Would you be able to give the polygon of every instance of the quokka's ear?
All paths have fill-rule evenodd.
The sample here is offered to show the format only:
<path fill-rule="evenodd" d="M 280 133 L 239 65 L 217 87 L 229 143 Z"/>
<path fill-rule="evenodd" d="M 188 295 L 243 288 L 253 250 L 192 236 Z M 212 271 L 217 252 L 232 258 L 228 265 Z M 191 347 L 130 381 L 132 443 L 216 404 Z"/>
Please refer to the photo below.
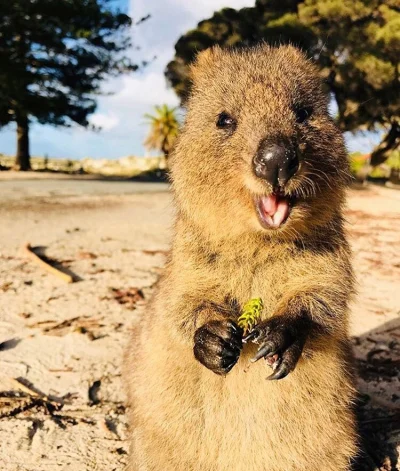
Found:
<path fill-rule="evenodd" d="M 207 74 L 212 66 L 216 64 L 221 56 L 223 50 L 218 46 L 214 46 L 198 53 L 195 60 L 190 67 L 190 79 L 194 82 L 196 82 L 198 78 Z"/>

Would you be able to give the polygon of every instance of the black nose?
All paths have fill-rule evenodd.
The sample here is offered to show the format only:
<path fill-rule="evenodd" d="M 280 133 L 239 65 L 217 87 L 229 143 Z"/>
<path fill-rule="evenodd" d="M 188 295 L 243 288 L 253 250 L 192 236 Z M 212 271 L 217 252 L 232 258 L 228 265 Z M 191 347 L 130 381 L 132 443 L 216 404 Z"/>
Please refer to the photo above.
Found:
<path fill-rule="evenodd" d="M 260 145 L 258 150 L 253 160 L 253 168 L 256 176 L 265 180 L 274 187 L 283 187 L 288 181 L 297 172 L 299 165 L 299 160 L 296 152 L 292 145 L 276 144 L 272 144 L 269 142 L 263 141 Z"/>

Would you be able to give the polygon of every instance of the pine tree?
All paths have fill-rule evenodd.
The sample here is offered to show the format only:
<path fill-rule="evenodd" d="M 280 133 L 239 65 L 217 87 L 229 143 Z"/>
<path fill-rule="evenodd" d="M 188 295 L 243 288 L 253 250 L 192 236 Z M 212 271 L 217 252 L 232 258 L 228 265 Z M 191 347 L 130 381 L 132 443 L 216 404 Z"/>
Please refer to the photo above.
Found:
<path fill-rule="evenodd" d="M 29 126 L 34 122 L 59 126 L 69 126 L 76 124 L 88 127 L 88 116 L 96 110 L 96 97 L 99 93 L 102 81 L 107 77 L 136 70 L 137 66 L 123 53 L 130 47 L 129 29 L 132 23 L 131 18 L 125 14 L 112 8 L 110 0 L 1 0 L 0 5 L 0 126 L 14 121 L 17 126 L 17 151 L 15 168 L 27 171 L 30 167 L 29 138 Z"/>

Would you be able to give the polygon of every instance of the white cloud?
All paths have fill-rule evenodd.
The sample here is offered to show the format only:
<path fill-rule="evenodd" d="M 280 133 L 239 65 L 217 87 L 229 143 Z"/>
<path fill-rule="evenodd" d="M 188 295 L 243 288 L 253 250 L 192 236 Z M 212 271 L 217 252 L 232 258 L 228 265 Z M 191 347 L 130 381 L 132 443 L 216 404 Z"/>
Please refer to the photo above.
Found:
<path fill-rule="evenodd" d="M 175 5 L 190 12 L 194 18 L 199 17 L 198 21 L 206 18 L 212 15 L 214 12 L 226 7 L 237 9 L 245 7 L 251 7 L 255 5 L 255 0 L 194 0 L 190 1 L 184 0 L 171 0 Z"/>
<path fill-rule="evenodd" d="M 147 105 L 151 106 L 164 103 L 172 105 L 176 105 L 178 101 L 174 92 L 166 88 L 165 78 L 162 73 L 151 72 L 147 74 L 124 77 L 121 84 L 122 88 L 119 93 L 107 99 L 104 99 L 104 102 L 108 101 L 111 106 L 117 106 L 123 108 L 129 108 L 133 110 L 139 105 Z"/>
<path fill-rule="evenodd" d="M 109 131 L 117 127 L 120 122 L 119 118 L 114 113 L 110 112 L 112 113 L 96 113 L 92 115 L 89 119 L 89 122 L 93 125 L 97 127 L 99 127 L 104 131 Z"/>

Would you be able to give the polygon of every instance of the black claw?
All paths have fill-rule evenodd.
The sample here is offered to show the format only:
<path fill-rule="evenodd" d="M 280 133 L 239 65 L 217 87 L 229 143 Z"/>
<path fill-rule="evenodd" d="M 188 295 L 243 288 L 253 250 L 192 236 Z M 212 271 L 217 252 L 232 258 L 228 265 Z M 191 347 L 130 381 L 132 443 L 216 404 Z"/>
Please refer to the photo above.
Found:
<path fill-rule="evenodd" d="M 283 315 L 281 316 L 275 316 L 258 324 L 256 328 L 243 338 L 243 342 L 251 342 L 259 344 L 260 348 L 250 362 L 256 362 L 263 358 L 267 358 L 277 355 L 279 359 L 273 365 L 277 365 L 276 370 L 267 378 L 270 380 L 278 380 L 284 378 L 295 368 L 303 350 L 307 338 L 313 325 L 306 315 L 295 318 Z"/>
<path fill-rule="evenodd" d="M 227 342 L 230 347 L 233 348 L 241 350 L 243 347 L 243 345 L 241 339 L 239 339 L 233 338 L 228 341 L 230 342 Z"/>
<path fill-rule="evenodd" d="M 228 321 L 228 324 L 230 328 L 231 328 L 234 333 L 238 333 L 240 328 L 240 327 L 235 325 L 232 321 Z"/>
<path fill-rule="evenodd" d="M 243 338 L 243 342 L 248 342 L 248 341 L 256 339 L 258 337 L 259 333 L 257 330 L 253 330 L 253 331 L 248 334 L 248 335 Z"/>
<path fill-rule="evenodd" d="M 258 351 L 254 357 L 249 361 L 254 362 L 255 362 L 266 356 L 270 356 L 276 353 L 276 349 L 274 344 L 272 342 L 268 342 L 262 346 Z"/>
<path fill-rule="evenodd" d="M 267 377 L 267 380 L 277 380 L 285 378 L 290 372 L 290 370 L 288 366 L 284 363 L 281 363 L 271 375 Z"/>
<path fill-rule="evenodd" d="M 233 322 L 229 320 L 228 325 L 230 328 L 232 334 L 232 338 L 235 338 L 242 343 L 242 339 L 243 335 L 244 332 L 242 328 Z"/>
<path fill-rule="evenodd" d="M 232 358 L 224 358 L 222 361 L 222 368 L 227 372 L 229 372 L 237 362 L 238 360 L 238 358 L 236 358 L 232 360 Z"/>

